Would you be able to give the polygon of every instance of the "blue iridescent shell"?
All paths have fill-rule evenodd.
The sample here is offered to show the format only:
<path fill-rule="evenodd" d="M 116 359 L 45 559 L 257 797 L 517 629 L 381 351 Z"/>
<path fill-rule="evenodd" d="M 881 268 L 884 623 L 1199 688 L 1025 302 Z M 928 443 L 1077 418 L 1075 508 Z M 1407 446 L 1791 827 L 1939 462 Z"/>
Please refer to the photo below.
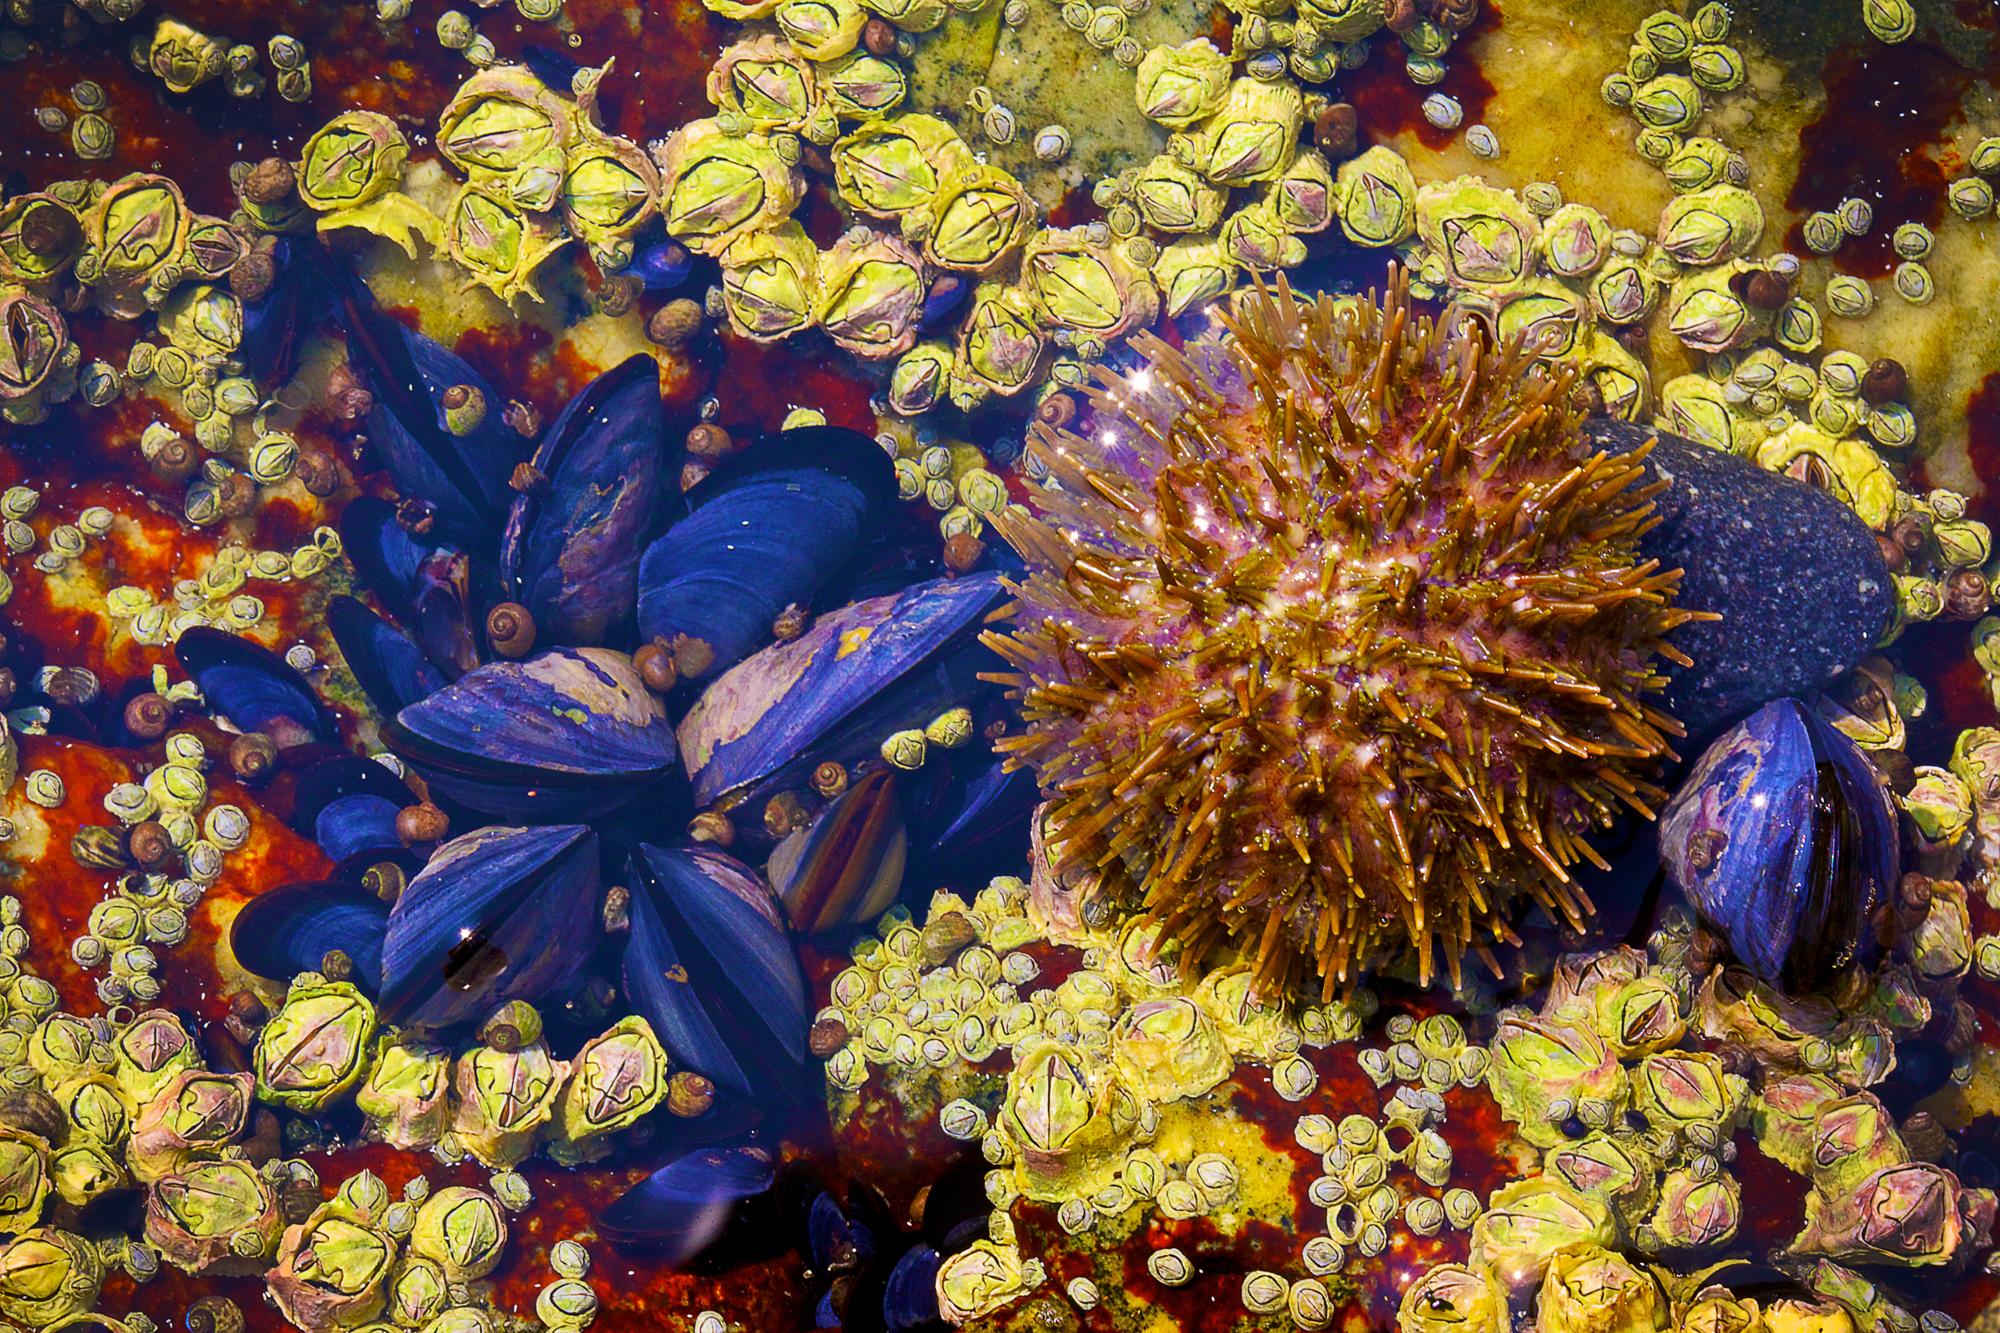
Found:
<path fill-rule="evenodd" d="M 1811 990 L 1845 967 L 1866 960 L 1874 948 L 1873 916 L 1889 896 L 1900 868 L 1897 823 L 1885 788 L 1868 758 L 1822 716 L 1793 699 L 1780 699 L 1766 705 L 1723 735 L 1704 752 L 1659 818 L 1658 841 L 1669 879 L 1704 919 L 1727 937 L 1736 955 L 1762 979 L 1792 992 Z"/>

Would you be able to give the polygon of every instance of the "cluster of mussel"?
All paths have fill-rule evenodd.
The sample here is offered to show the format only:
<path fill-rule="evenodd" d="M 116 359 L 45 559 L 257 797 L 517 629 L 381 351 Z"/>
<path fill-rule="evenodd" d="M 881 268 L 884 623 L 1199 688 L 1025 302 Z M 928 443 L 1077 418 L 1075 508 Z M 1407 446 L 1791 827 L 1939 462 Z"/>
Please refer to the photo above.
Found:
<path fill-rule="evenodd" d="M 633 357 L 585 386 L 531 446 L 493 411 L 499 392 L 455 354 L 379 312 L 351 282 L 330 306 L 346 333 L 349 373 L 366 397 L 365 430 L 402 499 L 355 498 L 340 519 L 344 547 L 387 618 L 356 597 L 334 598 L 325 616 L 353 676 L 380 714 L 390 755 L 364 759 L 336 746 L 336 723 L 305 676 L 255 643 L 206 630 L 182 636 L 180 659 L 217 714 L 277 741 L 291 824 L 338 863 L 328 882 L 269 887 L 235 917 L 230 943 L 245 969 L 274 981 L 343 972 L 376 1006 L 382 1024 L 448 1041 L 514 1000 L 538 1007 L 552 1047 L 580 1043 L 616 1012 L 644 1018 L 675 1064 L 714 1085 L 706 1108 L 680 1107 L 665 1141 L 698 1145 L 606 1210 L 603 1232 L 676 1250 L 719 1199 L 752 1196 L 771 1183 L 770 1159 L 736 1140 L 807 1102 L 808 995 L 792 941 L 865 921 L 893 901 L 907 868 L 1022 858 L 1033 776 L 1003 773 L 979 734 L 1006 725 L 998 689 L 977 679 L 998 664 L 977 635 L 1005 599 L 994 543 L 979 567 L 943 574 L 933 554 L 897 543 L 894 469 L 875 440 L 825 425 L 784 431 L 719 460 L 687 490 L 650 356 Z"/>

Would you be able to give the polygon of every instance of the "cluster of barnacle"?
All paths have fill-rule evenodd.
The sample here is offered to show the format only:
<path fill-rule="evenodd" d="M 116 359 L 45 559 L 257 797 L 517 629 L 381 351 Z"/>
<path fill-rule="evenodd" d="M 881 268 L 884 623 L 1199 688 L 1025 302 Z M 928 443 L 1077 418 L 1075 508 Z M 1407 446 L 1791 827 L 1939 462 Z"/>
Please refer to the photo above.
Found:
<path fill-rule="evenodd" d="M 1491 1045 L 1491 1090 L 1523 1139 L 1542 1149 L 1541 1172 L 1501 1188 L 1474 1227 L 1469 1262 L 1436 1266 L 1408 1289 L 1399 1318 L 1405 1333 L 1428 1333 L 1454 1319 L 1485 1328 L 1512 1303 L 1537 1302 L 1539 1327 L 1561 1327 L 1589 1291 L 1639 1317 L 1641 1326 L 1705 1327 L 1693 1310 L 1716 1300 L 1740 1311 L 1746 1299 L 1687 1277 L 1612 1252 L 1686 1256 L 1724 1248 L 1736 1234 L 1742 1191 L 1729 1170 L 1737 1130 L 1748 1127 L 1763 1153 L 1809 1179 L 1804 1225 L 1778 1260 L 1825 1304 L 1765 1313 L 1768 1328 L 1793 1328 L 1817 1309 L 1819 1326 L 1915 1328 L 1918 1321 L 1845 1265 L 1919 1266 L 1954 1263 L 1988 1242 L 1995 1200 L 1934 1160 L 1942 1139 L 1921 1114 L 1905 1121 L 1908 1142 L 1880 1098 L 1862 1089 L 1885 1078 L 1897 1038 L 1964 1026 L 1971 1015 L 1956 999 L 1956 982 L 1966 971 L 1965 905 L 1961 885 L 1912 877 L 1896 907 L 1903 944 L 1877 976 L 1856 975 L 1839 996 L 1786 997 L 1738 969 L 1716 967 L 1695 987 L 1686 928 L 1673 923 L 1654 937 L 1655 960 L 1632 948 L 1564 958 L 1540 1013 L 1503 1012 Z M 1754 1089 L 1735 1070 L 1752 1068 L 1762 1080 Z"/>
<path fill-rule="evenodd" d="M 1642 158 L 1659 165 L 1678 190 L 1686 176 L 1729 173 L 1740 186 L 1748 172 L 1742 160 L 1713 138 L 1686 137 L 1704 112 L 1704 93 L 1724 93 L 1742 86 L 1748 74 L 1742 54 L 1726 44 L 1732 21 L 1728 6 L 1713 2 L 1702 5 L 1691 20 L 1665 8 L 1648 15 L 1636 29 L 1625 69 L 1606 76 L 1600 92 L 1607 104 L 1628 110 L 1641 127 L 1635 146 Z"/>
<path fill-rule="evenodd" d="M 372 1006 L 352 985 L 310 972 L 296 977 L 275 1014 L 237 1005 L 228 1025 L 251 1043 L 254 1072 L 212 1072 L 180 1018 L 163 1009 L 93 1021 L 56 1011 L 53 988 L 20 968 L 19 904 L 0 902 L 0 967 L 8 971 L 7 1016 L 1 1021 L 0 1170 L 11 1209 L 2 1219 L 13 1238 L 0 1248 L 0 1319 L 45 1328 L 91 1309 L 108 1264 L 146 1282 L 167 1262 L 191 1274 L 264 1275 L 271 1298 L 292 1326 L 313 1333 L 378 1321 L 434 1333 L 486 1333 L 499 1318 L 476 1283 L 498 1264 L 508 1237 L 506 1214 L 532 1204 L 528 1183 L 511 1169 L 547 1138 L 552 1153 L 573 1161 L 603 1154 L 605 1140 L 663 1102 L 681 1103 L 700 1090 L 673 1085 L 662 1050 L 641 1019 L 626 1018 L 564 1062 L 551 1058 L 534 1011 L 519 1002 L 503 1007 L 482 1027 L 479 1041 L 456 1057 L 411 1033 L 378 1032 Z M 401 1148 L 430 1148 L 448 1165 L 470 1156 L 495 1171 L 488 1190 L 410 1180 L 397 1200 L 371 1172 L 356 1173 L 327 1200 L 310 1165 L 283 1152 L 312 1146 L 257 1103 L 317 1112 L 350 1096 L 369 1118 L 370 1132 Z M 54 1197 L 77 1210 L 129 1179 L 147 1192 L 143 1237 L 98 1243 L 48 1220 Z M 585 1282 L 589 1256 L 575 1242 L 559 1241 L 548 1254 L 557 1277 L 537 1297 L 535 1316 L 546 1328 L 579 1330 L 594 1318 L 597 1298 Z"/>
<path fill-rule="evenodd" d="M 128 53 L 135 68 L 159 78 L 170 93 L 186 94 L 216 78 L 226 76 L 225 86 L 231 97 L 246 98 L 260 95 L 269 84 L 259 67 L 260 53 L 254 46 L 217 37 L 171 17 L 161 17 L 150 30 L 133 35 Z M 297 103 L 309 100 L 313 87 L 307 50 L 298 39 L 281 31 L 269 40 L 265 52 L 275 72 L 275 89 L 284 100 Z"/>

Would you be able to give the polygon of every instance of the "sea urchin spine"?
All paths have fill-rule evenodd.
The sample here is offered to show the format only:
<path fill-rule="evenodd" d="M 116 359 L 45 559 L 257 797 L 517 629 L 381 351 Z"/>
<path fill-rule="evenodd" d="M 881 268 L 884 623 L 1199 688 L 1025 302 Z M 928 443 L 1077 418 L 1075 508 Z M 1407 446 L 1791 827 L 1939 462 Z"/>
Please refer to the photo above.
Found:
<path fill-rule="evenodd" d="M 998 522 L 1029 562 L 1010 632 L 986 638 L 1017 669 L 998 677 L 1017 691 L 1029 726 L 998 744 L 1012 762 L 1038 771 L 1064 869 L 1090 870 L 1198 958 L 1227 943 L 1254 962 L 1260 993 L 1294 991 L 1314 972 L 1328 996 L 1409 941 L 1427 985 L 1437 944 L 1456 983 L 1463 953 L 1512 936 L 1508 910 L 1525 894 L 1574 925 L 1593 909 L 1567 868 L 1598 857 L 1584 835 L 1612 823 L 1620 802 L 1647 819 L 1665 795 L 1651 783 L 1679 725 L 1642 699 L 1666 683 L 1650 666 L 1654 653 L 1684 663 L 1663 635 L 1698 614 L 1671 605 L 1680 574 L 1638 558 L 1637 540 L 1655 521 L 1644 451 L 1594 452 L 1569 405 L 1569 379 L 1468 321 L 1446 329 L 1410 310 L 1406 279 L 1394 273 L 1381 300 L 1297 302 L 1285 284 L 1246 303 L 1224 339 L 1176 351 L 1155 339 L 1138 340 L 1148 365 L 1128 376 L 1104 372 L 1088 437 L 1038 426 L 1033 452 L 1040 518 L 1013 511 Z"/>

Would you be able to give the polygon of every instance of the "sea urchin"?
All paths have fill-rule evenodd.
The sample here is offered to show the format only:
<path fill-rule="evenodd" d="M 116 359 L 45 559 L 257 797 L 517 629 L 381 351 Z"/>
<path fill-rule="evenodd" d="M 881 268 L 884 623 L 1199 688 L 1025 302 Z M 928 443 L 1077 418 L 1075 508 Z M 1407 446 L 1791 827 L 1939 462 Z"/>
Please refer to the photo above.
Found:
<path fill-rule="evenodd" d="M 1570 379 L 1465 320 L 1448 329 L 1412 312 L 1403 277 L 1379 300 L 1298 302 L 1285 284 L 1244 304 L 1225 338 L 1175 350 L 1152 338 L 1138 344 L 1149 364 L 1129 375 L 1104 372 L 1087 437 L 1041 428 L 1031 450 L 1040 518 L 1015 509 L 999 523 L 1028 561 L 1009 635 L 992 634 L 1029 725 L 998 745 L 1041 778 L 1049 843 L 1200 958 L 1225 942 L 1254 963 L 1260 993 L 1290 992 L 1316 972 L 1327 996 L 1410 942 L 1427 985 L 1436 943 L 1456 983 L 1463 953 L 1512 936 L 1508 911 L 1525 894 L 1577 926 L 1592 908 L 1568 867 L 1599 858 L 1584 835 L 1610 825 L 1621 802 L 1648 819 L 1664 794 L 1651 783 L 1679 725 L 1642 699 L 1666 683 L 1650 666 L 1655 653 L 1685 663 L 1662 636 L 1696 614 L 1671 605 L 1680 575 L 1636 554 L 1663 482 L 1646 483 L 1645 449 L 1610 455 L 1589 445 L 1569 404 Z"/>

